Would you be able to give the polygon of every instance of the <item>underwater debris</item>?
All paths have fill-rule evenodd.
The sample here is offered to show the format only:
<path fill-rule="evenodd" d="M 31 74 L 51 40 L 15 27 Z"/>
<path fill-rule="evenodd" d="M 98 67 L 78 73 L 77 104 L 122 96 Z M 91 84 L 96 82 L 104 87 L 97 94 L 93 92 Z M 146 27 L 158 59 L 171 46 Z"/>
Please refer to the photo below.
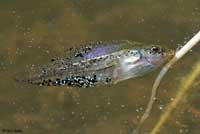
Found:
<path fill-rule="evenodd" d="M 162 126 L 166 121 L 170 115 L 171 113 L 177 106 L 181 101 L 183 97 L 185 97 L 187 92 L 188 92 L 193 83 L 200 74 L 200 62 L 198 62 L 192 70 L 191 73 L 190 72 L 186 78 L 186 80 L 181 81 L 180 88 L 178 91 L 177 95 L 176 96 L 172 102 L 167 106 L 165 111 L 164 112 L 160 117 L 159 121 L 156 124 L 152 130 L 150 134 L 155 134 L 159 131 Z"/>

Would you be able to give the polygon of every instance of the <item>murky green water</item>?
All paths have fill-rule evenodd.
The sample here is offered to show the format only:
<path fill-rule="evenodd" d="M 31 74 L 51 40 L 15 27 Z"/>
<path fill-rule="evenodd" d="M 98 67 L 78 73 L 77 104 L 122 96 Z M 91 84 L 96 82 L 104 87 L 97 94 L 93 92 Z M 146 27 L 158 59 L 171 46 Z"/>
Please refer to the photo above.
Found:
<path fill-rule="evenodd" d="M 188 40 L 195 33 L 200 30 L 200 2 L 197 0 L 190 1 L 186 0 L 171 0 L 165 1 L 151 0 L 147 1 L 143 0 L 126 0 L 122 1 L 118 0 L 48 0 L 44 1 L 38 0 L 31 1 L 23 0 L 19 1 L 15 0 L 8 0 L 6 1 L 0 1 L 0 93 L 0 133 L 4 133 L 3 129 L 13 130 L 18 129 L 23 132 L 11 132 L 9 133 L 40 134 L 101 134 L 129 134 L 133 128 L 135 128 L 148 102 L 150 95 L 153 82 L 158 72 L 158 70 L 151 73 L 143 77 L 128 80 L 116 85 L 85 89 L 69 89 L 65 87 L 40 87 L 17 82 L 13 79 L 17 76 L 22 77 L 31 72 L 31 68 L 35 68 L 47 64 L 51 58 L 65 56 L 65 50 L 71 46 L 91 41 L 108 40 L 122 40 L 126 39 L 141 42 L 157 44 L 175 50 L 178 46 Z M 142 128 L 141 133 L 148 133 L 153 127 L 158 120 L 165 107 L 174 97 L 178 89 L 180 81 L 188 74 L 196 61 L 200 60 L 200 46 L 194 47 L 194 49 L 172 68 L 162 82 L 159 89 L 158 98 L 153 108 L 151 115 Z M 199 78 L 190 91 L 188 96 L 183 99 L 183 103 L 179 105 L 159 132 L 163 134 L 199 134 L 200 124 L 200 85 Z"/>

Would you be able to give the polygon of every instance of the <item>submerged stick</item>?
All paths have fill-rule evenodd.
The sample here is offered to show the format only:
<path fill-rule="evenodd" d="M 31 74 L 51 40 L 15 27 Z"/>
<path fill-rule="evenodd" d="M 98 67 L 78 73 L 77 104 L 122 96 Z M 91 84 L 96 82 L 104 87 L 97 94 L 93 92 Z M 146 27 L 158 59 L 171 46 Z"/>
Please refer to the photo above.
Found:
<path fill-rule="evenodd" d="M 176 107 L 180 102 L 186 93 L 190 88 L 189 88 L 193 83 L 196 78 L 200 75 L 200 62 L 199 62 L 192 71 L 193 72 L 189 73 L 188 77 L 186 77 L 186 82 L 184 79 L 181 83 L 181 85 L 179 91 L 176 96 L 174 100 L 175 101 L 173 101 L 167 106 L 165 111 L 161 116 L 159 120 L 156 124 L 152 131 L 151 130 L 150 134 L 155 134 L 159 131 L 161 127 L 165 122 L 171 113 Z"/>
<path fill-rule="evenodd" d="M 142 117 L 141 118 L 139 123 L 137 127 L 132 133 L 133 134 L 138 134 L 141 127 L 144 122 L 148 117 L 149 116 L 154 102 L 156 98 L 156 95 L 157 89 L 162 79 L 172 65 L 180 59 L 193 47 L 200 41 L 200 31 L 188 42 L 177 52 L 176 53 L 174 57 L 163 67 L 156 79 L 152 88 L 152 92 L 149 102 L 145 111 Z"/>

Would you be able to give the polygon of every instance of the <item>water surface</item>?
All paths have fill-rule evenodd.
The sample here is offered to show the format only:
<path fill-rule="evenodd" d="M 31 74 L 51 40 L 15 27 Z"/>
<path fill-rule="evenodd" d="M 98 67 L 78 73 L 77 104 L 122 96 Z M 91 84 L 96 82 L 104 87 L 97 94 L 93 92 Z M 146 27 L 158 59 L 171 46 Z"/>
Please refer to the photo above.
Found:
<path fill-rule="evenodd" d="M 189 40 L 200 28 L 200 2 L 196 0 L 191 1 L 183 0 L 154 1 L 136 0 L 62 0 L 58 1 L 54 0 L 39 1 L 41 0 L 27 1 L 9 0 L 0 2 L 0 76 L 0 130 L 6 129 L 10 130 L 19 129 L 23 131 L 20 133 L 39 134 L 49 133 L 64 134 L 129 134 L 133 128 L 135 128 L 148 102 L 154 80 L 159 71 L 155 71 L 143 77 L 128 80 L 116 85 L 85 89 L 71 89 L 64 87 L 40 87 L 14 81 L 15 76 L 24 77 L 29 73 L 33 73 L 38 68 L 49 63 L 51 58 L 58 57 L 65 57 L 67 48 L 91 41 L 122 40 L 130 40 L 142 42 L 149 44 L 156 44 L 174 50 L 180 45 Z M 158 97 L 150 117 L 145 123 L 141 131 L 142 134 L 150 131 L 159 118 L 165 107 L 174 97 L 178 89 L 180 81 L 188 74 L 196 61 L 200 60 L 200 46 L 196 47 L 171 69 L 161 83 L 158 93 Z M 183 103 L 180 104 L 162 128 L 160 133 L 165 134 L 198 134 L 200 127 L 200 85 L 199 78 L 190 91 L 188 96 L 183 99 Z"/>

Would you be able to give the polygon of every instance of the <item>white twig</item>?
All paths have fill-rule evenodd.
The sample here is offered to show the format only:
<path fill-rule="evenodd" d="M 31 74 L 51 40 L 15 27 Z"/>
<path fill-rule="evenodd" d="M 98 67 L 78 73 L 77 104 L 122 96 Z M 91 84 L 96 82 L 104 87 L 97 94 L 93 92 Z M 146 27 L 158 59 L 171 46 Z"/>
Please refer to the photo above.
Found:
<path fill-rule="evenodd" d="M 149 117 L 154 101 L 156 97 L 156 95 L 157 89 L 162 79 L 172 65 L 180 59 L 193 47 L 200 41 L 200 31 L 188 42 L 177 52 L 176 53 L 174 57 L 163 67 L 156 79 L 152 88 L 152 92 L 149 102 L 145 111 L 142 117 L 141 118 L 139 123 L 137 127 L 133 132 L 132 134 L 139 134 L 139 131 L 141 127 L 145 120 Z"/>

